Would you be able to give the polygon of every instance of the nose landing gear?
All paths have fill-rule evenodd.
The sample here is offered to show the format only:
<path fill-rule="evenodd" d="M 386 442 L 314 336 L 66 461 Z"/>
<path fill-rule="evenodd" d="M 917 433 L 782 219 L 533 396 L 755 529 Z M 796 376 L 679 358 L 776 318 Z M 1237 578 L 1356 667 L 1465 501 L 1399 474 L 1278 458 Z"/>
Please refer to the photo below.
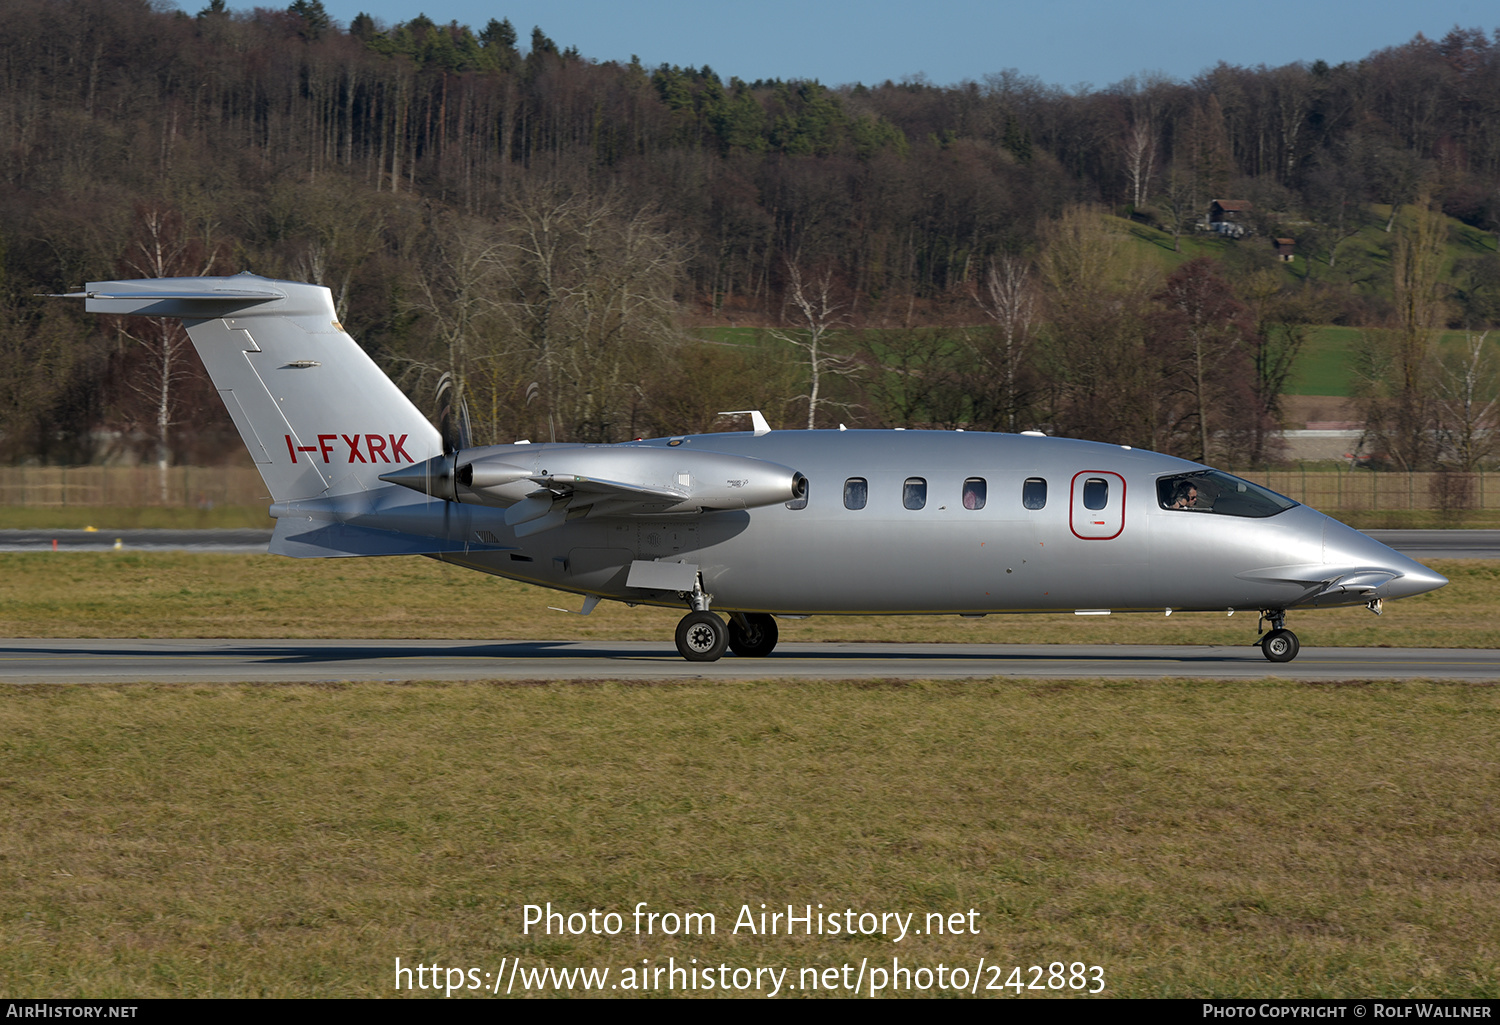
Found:
<path fill-rule="evenodd" d="M 1281 609 L 1263 610 L 1259 626 L 1263 626 L 1265 621 L 1269 619 L 1272 627 L 1271 631 L 1263 635 L 1257 642 L 1267 660 L 1276 663 L 1284 663 L 1292 661 L 1297 655 L 1300 649 L 1299 640 L 1293 632 L 1285 628 L 1285 610 Z"/>

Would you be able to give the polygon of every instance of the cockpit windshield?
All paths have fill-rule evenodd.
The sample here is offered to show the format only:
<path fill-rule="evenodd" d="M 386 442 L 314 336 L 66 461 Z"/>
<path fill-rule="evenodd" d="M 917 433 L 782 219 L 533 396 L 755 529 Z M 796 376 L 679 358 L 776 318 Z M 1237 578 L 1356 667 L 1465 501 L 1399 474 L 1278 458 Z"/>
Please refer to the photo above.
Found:
<path fill-rule="evenodd" d="M 1295 502 L 1264 487 L 1217 470 L 1207 469 L 1158 478 L 1157 485 L 1160 506 L 1165 509 L 1259 518 L 1269 517 L 1296 506 Z"/>

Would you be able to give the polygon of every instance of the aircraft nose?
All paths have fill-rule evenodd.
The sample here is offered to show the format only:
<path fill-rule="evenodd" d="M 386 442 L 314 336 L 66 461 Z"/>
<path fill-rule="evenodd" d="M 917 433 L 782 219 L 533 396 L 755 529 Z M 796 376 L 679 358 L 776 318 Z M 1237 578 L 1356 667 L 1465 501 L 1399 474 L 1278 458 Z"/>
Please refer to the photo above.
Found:
<path fill-rule="evenodd" d="M 1443 576 L 1361 532 L 1329 519 L 1326 523 L 1324 538 L 1326 565 L 1365 569 L 1392 574 L 1373 591 L 1369 596 L 1390 600 L 1421 594 L 1445 586 L 1449 581 Z"/>
<path fill-rule="evenodd" d="M 1412 596 L 1441 588 L 1449 582 L 1447 578 L 1418 563 L 1410 562 L 1409 566 L 1402 568 L 1400 576 L 1392 580 L 1381 589 L 1387 598 L 1394 599 Z"/>

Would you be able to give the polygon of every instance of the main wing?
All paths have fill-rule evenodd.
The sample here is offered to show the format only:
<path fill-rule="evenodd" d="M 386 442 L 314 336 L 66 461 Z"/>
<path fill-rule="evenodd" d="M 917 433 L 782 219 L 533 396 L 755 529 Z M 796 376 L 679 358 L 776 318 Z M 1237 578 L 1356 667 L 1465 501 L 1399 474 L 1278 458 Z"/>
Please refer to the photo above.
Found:
<path fill-rule="evenodd" d="M 586 517 L 643 516 L 750 508 L 794 500 L 806 491 L 806 479 L 793 469 L 766 460 L 714 452 L 624 445 L 525 445 L 495 446 L 442 456 L 384 475 L 380 479 L 449 501 L 505 508 L 505 520 L 519 538 L 553 528 L 571 519 Z"/>

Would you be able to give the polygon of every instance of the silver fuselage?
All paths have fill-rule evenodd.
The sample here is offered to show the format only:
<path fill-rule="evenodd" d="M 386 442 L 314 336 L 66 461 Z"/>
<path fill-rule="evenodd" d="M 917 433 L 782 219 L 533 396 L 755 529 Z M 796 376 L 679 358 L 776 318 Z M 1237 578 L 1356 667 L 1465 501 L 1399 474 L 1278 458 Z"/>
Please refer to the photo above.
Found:
<path fill-rule="evenodd" d="M 613 445 L 522 444 L 454 449 L 343 329 L 326 287 L 245 275 L 93 282 L 76 294 L 90 313 L 181 318 L 272 497 L 273 553 L 309 558 L 414 554 L 600 599 L 742 613 L 829 614 L 1261 609 L 1279 624 L 1288 608 L 1379 603 L 1441 587 L 1445 578 L 1334 520 L 1235 478 L 1180 459 L 1114 445 L 1027 435 L 926 431 L 774 431 L 757 412 L 748 433 L 687 436 Z M 738 616 L 744 648 L 755 624 Z M 724 627 L 698 620 L 713 642 Z M 709 642 L 699 654 L 717 658 L 723 647 Z"/>
<path fill-rule="evenodd" d="M 628 569 L 639 560 L 695 564 L 716 609 L 791 614 L 889 614 L 1256 609 L 1359 604 L 1431 590 L 1444 578 L 1343 524 L 1302 505 L 1260 519 L 1162 508 L 1155 481 L 1199 466 L 1184 460 L 1114 445 L 1035 436 L 919 431 L 778 431 L 765 434 L 715 434 L 637 442 L 611 449 L 674 447 L 689 466 L 696 452 L 728 453 L 794 468 L 809 479 L 808 501 L 803 509 L 777 504 L 747 510 L 573 521 L 538 535 L 516 538 L 497 509 L 394 497 L 418 519 L 447 516 L 449 537 L 493 541 L 496 547 L 438 555 L 444 561 L 554 588 L 647 604 L 682 605 L 679 592 L 627 587 Z M 1105 509 L 1087 513 L 1076 499 L 1081 480 L 1098 478 L 1114 485 Z M 1374 570 L 1392 574 L 1373 590 L 1344 591 L 1327 586 L 1340 577 Z M 547 461 L 574 446 L 532 445 L 482 450 Z M 1046 502 L 1040 509 L 1023 506 L 1023 485 L 1028 479 L 1046 481 Z M 845 481 L 864 479 L 868 497 L 863 509 L 845 507 Z M 903 499 L 906 483 L 924 481 L 927 498 L 920 509 L 906 508 Z M 965 508 L 965 481 L 983 480 L 983 508 Z M 371 521 L 391 522 L 385 509 Z"/>

